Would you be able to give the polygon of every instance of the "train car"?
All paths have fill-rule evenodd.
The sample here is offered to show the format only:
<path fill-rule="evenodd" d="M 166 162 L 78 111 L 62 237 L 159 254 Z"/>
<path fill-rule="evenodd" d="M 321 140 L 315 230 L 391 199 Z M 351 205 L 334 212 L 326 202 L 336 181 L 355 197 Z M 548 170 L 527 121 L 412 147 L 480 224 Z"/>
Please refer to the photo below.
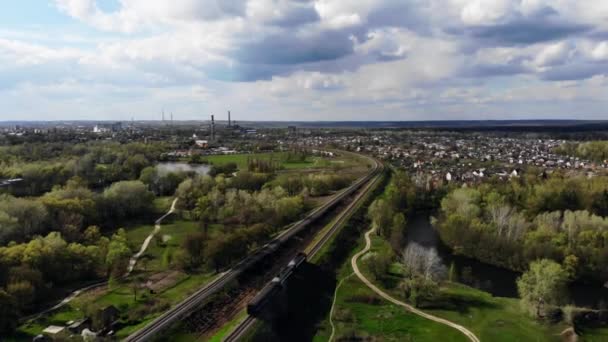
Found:
<path fill-rule="evenodd" d="M 300 252 L 285 266 L 281 269 L 277 276 L 272 279 L 247 305 L 247 310 L 248 314 L 255 317 L 259 315 L 265 305 L 272 299 L 274 295 L 282 290 L 285 283 L 297 268 L 301 266 L 305 262 L 307 257 L 306 253 Z"/>

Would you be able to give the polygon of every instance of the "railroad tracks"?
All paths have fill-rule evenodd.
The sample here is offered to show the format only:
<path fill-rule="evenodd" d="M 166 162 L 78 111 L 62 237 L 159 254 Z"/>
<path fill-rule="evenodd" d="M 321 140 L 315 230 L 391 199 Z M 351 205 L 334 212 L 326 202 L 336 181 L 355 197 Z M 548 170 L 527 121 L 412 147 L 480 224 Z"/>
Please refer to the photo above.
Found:
<path fill-rule="evenodd" d="M 307 226 L 321 217 L 328 211 L 333 208 L 344 199 L 357 191 L 363 186 L 369 186 L 370 180 L 376 176 L 383 168 L 383 165 L 374 159 L 366 157 L 373 162 L 374 166 L 372 170 L 365 176 L 361 178 L 349 187 L 337 194 L 325 204 L 309 213 L 305 218 L 295 223 L 268 243 L 230 269 L 222 273 L 206 286 L 200 289 L 180 303 L 154 320 L 143 328 L 127 337 L 125 341 L 132 342 L 149 341 L 181 319 L 191 313 L 202 303 L 208 298 L 218 292 L 244 272 L 268 256 L 272 254 L 284 244 L 292 238 L 307 228 Z M 329 238 L 318 241 L 325 243 Z M 356 202 L 360 195 L 353 201 Z M 330 231 L 336 231 L 331 228 Z"/>
<path fill-rule="evenodd" d="M 306 249 L 306 253 L 309 260 L 313 258 L 317 254 L 342 226 L 347 221 L 363 199 L 379 180 L 380 179 L 379 175 L 384 167 L 382 164 L 374 160 L 376 166 L 372 174 L 376 178 L 369 178 L 365 187 L 357 196 L 338 216 L 336 220 L 334 220 L 329 229 L 325 231 L 320 239 L 314 242 Z M 256 324 L 257 320 L 254 316 L 248 315 L 223 339 L 223 342 L 233 342 L 241 340 L 254 325 Z"/>

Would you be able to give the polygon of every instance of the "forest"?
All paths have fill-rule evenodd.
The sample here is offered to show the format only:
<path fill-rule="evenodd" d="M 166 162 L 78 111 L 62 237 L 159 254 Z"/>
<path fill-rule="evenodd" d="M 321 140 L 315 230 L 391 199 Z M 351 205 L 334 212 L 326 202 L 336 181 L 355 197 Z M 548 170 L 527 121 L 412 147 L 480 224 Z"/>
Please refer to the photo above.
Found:
<path fill-rule="evenodd" d="M 547 178 L 529 173 L 523 177 L 506 182 L 487 183 L 468 188 L 459 188 L 452 191 L 442 200 L 439 215 L 436 223 L 443 241 L 457 253 L 478 259 L 485 262 L 519 271 L 525 270 L 530 262 L 537 259 L 550 259 L 563 265 L 572 280 L 582 277 L 605 281 L 608 277 L 608 227 L 608 178 L 603 176 L 589 178 L 580 176 L 574 177 L 556 172 Z"/>
<path fill-rule="evenodd" d="M 119 281 L 126 272 L 129 259 L 138 248 L 128 237 L 129 228 L 142 222 L 152 223 L 159 215 L 154 203 L 159 196 L 176 196 L 179 216 L 184 220 L 198 222 L 199 230 L 185 236 L 179 248 L 167 248 L 163 259 L 167 266 L 189 273 L 205 273 L 218 271 L 229 266 L 266 242 L 283 227 L 317 204 L 315 197 L 327 195 L 350 184 L 353 175 L 341 175 L 331 170 L 305 173 L 279 173 L 275 163 L 250 157 L 242 171 L 233 163 L 213 165 L 211 175 L 199 175 L 192 172 L 159 172 L 155 166 L 165 149 L 164 144 L 116 144 L 105 141 L 72 145 L 60 143 L 16 145 L 2 148 L 0 170 L 1 177 L 24 178 L 22 185 L 2 189 L 0 196 L 0 306 L 4 307 L 1 332 L 9 332 L 15 329 L 18 317 L 35 311 L 70 288 L 102 279 Z M 301 150 L 288 154 L 289 158 L 298 161 L 306 157 Z M 162 246 L 164 241 L 153 242 Z"/>

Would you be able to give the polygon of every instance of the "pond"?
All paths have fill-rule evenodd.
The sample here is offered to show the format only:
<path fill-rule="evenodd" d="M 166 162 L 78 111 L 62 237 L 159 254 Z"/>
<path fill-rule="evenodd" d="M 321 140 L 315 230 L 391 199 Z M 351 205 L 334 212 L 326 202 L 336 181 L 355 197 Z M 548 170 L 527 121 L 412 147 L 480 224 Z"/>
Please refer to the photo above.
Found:
<path fill-rule="evenodd" d="M 409 220 L 407 230 L 408 243 L 416 243 L 426 248 L 435 248 L 448 268 L 453 262 L 460 281 L 474 287 L 488 292 L 495 296 L 518 298 L 516 280 L 521 274 L 507 269 L 495 266 L 462 256 L 454 255 L 441 241 L 437 232 L 430 222 L 429 212 L 414 214 Z M 601 284 L 597 283 L 578 281 L 569 285 L 570 300 L 574 305 L 587 307 L 598 308 L 601 302 L 608 303 L 608 289 Z"/>
<path fill-rule="evenodd" d="M 211 167 L 212 166 L 205 164 L 190 164 L 182 162 L 164 162 L 156 165 L 157 170 L 162 174 L 173 172 L 194 172 L 201 175 L 207 175 Z"/>

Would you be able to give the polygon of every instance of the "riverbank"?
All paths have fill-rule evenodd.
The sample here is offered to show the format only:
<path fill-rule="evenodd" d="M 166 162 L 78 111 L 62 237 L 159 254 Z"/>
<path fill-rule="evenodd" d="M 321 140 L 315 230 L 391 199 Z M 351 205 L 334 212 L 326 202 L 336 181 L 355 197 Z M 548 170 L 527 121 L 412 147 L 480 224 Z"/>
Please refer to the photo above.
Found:
<path fill-rule="evenodd" d="M 416 243 L 426 248 L 435 248 L 439 253 L 444 263 L 449 268 L 453 263 L 459 282 L 499 297 L 518 298 L 516 282 L 521 273 L 501 267 L 485 263 L 475 259 L 460 255 L 456 255 L 446 246 L 442 242 L 438 233 L 432 225 L 430 221 L 431 212 L 419 212 L 414 214 L 408 219 L 407 232 L 407 243 Z M 579 280 L 568 285 L 569 301 L 572 305 L 597 309 L 601 307 L 602 302 L 608 303 L 608 288 L 603 287 L 602 284 Z"/>

